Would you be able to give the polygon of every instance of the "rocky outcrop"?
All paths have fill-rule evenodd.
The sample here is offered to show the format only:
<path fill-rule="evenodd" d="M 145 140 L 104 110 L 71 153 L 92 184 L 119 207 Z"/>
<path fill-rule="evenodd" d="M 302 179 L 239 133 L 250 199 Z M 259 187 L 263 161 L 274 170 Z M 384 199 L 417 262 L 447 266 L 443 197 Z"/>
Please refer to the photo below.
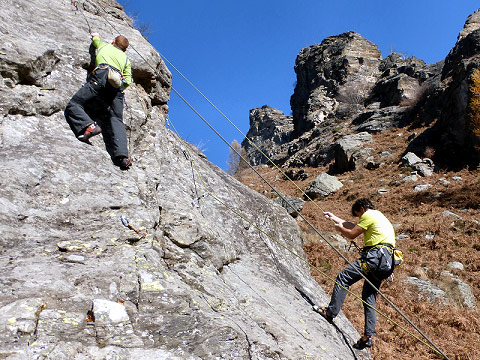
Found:
<path fill-rule="evenodd" d="M 432 119 L 438 117 L 436 90 L 439 86 L 443 62 L 427 66 L 424 61 L 414 57 L 406 58 L 394 53 L 383 59 L 376 45 L 354 32 L 350 32 L 326 38 L 319 44 L 302 49 L 296 60 L 295 70 L 297 75 L 297 83 L 290 101 L 293 115 L 293 128 L 288 137 L 282 137 L 284 143 L 275 143 L 272 151 L 279 153 L 279 148 L 287 152 L 279 162 L 285 167 L 320 166 L 328 164 L 334 157 L 335 148 L 331 146 L 342 134 L 351 133 L 351 129 L 360 132 L 376 133 L 407 125 L 416 119 L 421 111 Z M 257 147 L 273 145 L 269 139 L 264 144 L 258 136 L 254 141 Z M 254 152 L 249 157 L 252 164 L 258 164 L 258 156 Z M 254 134 L 261 132 L 255 122 L 251 127 Z M 430 95 L 434 100 L 425 101 Z M 266 129 L 272 128 L 266 124 Z"/>
<path fill-rule="evenodd" d="M 436 129 L 438 138 L 435 144 L 438 151 L 437 155 L 447 161 L 461 166 L 466 164 L 475 165 L 480 162 L 480 153 L 479 149 L 480 141 L 474 134 L 469 105 L 472 98 L 479 95 L 472 93 L 471 89 L 473 72 L 480 67 L 480 30 L 479 13 L 478 11 L 468 18 L 464 28 L 460 34 L 456 44 L 447 56 L 442 73 L 442 92 L 440 96 L 440 114 Z"/>
<path fill-rule="evenodd" d="M 250 128 L 242 144 L 242 148 L 245 149 L 246 155 L 249 160 L 251 165 L 257 165 L 265 163 L 270 164 L 269 158 L 277 164 L 284 162 L 286 157 L 288 157 L 288 149 L 286 145 L 292 138 L 293 124 L 291 116 L 286 116 L 279 110 L 266 106 L 250 110 Z"/>
<path fill-rule="evenodd" d="M 344 101 L 359 102 L 368 95 L 376 80 L 378 73 L 378 64 L 381 58 L 381 54 L 376 45 L 354 32 L 349 32 L 336 36 L 328 37 L 319 44 L 304 48 L 296 58 L 295 71 L 297 75 L 297 83 L 290 101 L 292 110 L 295 132 L 299 135 L 319 125 L 328 118 L 333 116 L 337 108 L 337 101 L 334 96 L 340 95 Z"/>
<path fill-rule="evenodd" d="M 165 127 L 171 76 L 156 51 L 132 26 L 119 4 L 112 0 L 69 2 L 58 0 L 42 2 L 4 0 L 0 4 L 0 29 L 2 36 L 0 63 L 0 172 L 6 176 L 0 177 L 0 267 L 0 358 L 31 359 L 43 358 L 60 359 L 292 359 L 315 356 L 331 359 L 357 359 L 347 342 L 353 343 L 359 336 L 343 315 L 335 320 L 340 332 L 314 313 L 295 288 L 300 288 L 317 303 L 324 304 L 329 299 L 310 275 L 310 270 L 304 261 L 285 251 L 285 246 L 303 257 L 299 227 L 285 209 L 242 185 L 206 160 L 204 156 Z M 134 84 L 126 90 L 125 120 L 134 167 L 125 173 L 112 165 L 100 136 L 92 139 L 93 146 L 76 141 L 61 112 L 68 100 L 84 81 L 90 60 L 88 24 L 108 40 L 120 32 L 129 38 L 132 46 L 147 60 L 148 64 L 132 49 L 127 52 L 132 61 Z M 122 214 L 127 215 L 139 230 L 139 234 L 123 226 L 120 220 Z"/>
<path fill-rule="evenodd" d="M 468 18 L 467 18 L 463 28 L 459 34 L 457 40 L 457 42 L 461 40 L 467 36 L 474 31 L 479 29 L 480 27 L 480 9 L 471 14 Z"/>

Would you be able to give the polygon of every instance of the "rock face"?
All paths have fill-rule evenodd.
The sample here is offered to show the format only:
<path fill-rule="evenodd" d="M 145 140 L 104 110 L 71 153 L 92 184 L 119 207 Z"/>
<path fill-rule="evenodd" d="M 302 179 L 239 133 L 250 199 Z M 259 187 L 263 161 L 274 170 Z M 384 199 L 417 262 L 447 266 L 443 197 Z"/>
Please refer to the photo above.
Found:
<path fill-rule="evenodd" d="M 335 320 L 342 334 L 314 313 L 294 287 L 302 288 L 316 303 L 325 304 L 329 299 L 312 278 L 304 261 L 285 251 L 283 245 L 303 257 L 300 232 L 296 223 L 282 207 L 247 188 L 211 164 L 192 146 L 184 142 L 164 127 L 171 76 L 158 54 L 132 26 L 119 4 L 112 0 L 76 2 L 81 9 L 75 10 L 73 3 L 61 0 L 42 2 L 4 0 L 0 4 L 0 29 L 2 36 L 0 63 L 0 172 L 0 267 L 0 358 L 16 359 L 295 359 L 314 356 L 329 359 L 357 359 L 347 342 L 354 342 L 359 335 L 343 315 Z M 92 28 L 108 40 L 121 32 L 139 53 L 146 57 L 148 64 L 132 49 L 127 52 L 132 62 L 134 84 L 126 90 L 125 120 L 134 167 L 129 172 L 122 172 L 112 165 L 100 136 L 93 139 L 94 147 L 77 141 L 67 126 L 62 109 L 84 80 L 89 63 L 89 30 L 85 17 Z M 119 217 L 126 214 L 145 236 L 123 227 Z M 231 210 L 242 213 L 251 223 L 237 217 Z M 201 175 L 206 188 L 199 187 Z M 192 160 L 199 172 L 192 172 Z"/>
<path fill-rule="evenodd" d="M 326 38 L 321 44 L 308 47 L 302 50 L 297 57 L 295 68 L 297 76 L 297 83 L 290 102 L 292 109 L 295 132 L 299 135 L 317 126 L 334 114 L 337 109 L 336 95 L 341 94 L 343 98 L 357 102 L 364 96 L 368 95 L 370 88 L 374 85 L 378 71 L 378 63 L 381 58 L 381 54 L 376 45 L 370 42 L 357 33 L 349 32 L 339 35 Z"/>
<path fill-rule="evenodd" d="M 285 116 L 280 110 L 272 108 L 268 106 L 262 106 L 264 107 L 250 110 L 250 128 L 247 134 L 247 138 L 242 142 L 242 146 L 245 150 L 246 154 L 252 165 L 258 165 L 264 163 L 271 164 L 266 156 L 276 163 L 284 162 L 286 157 L 288 157 L 287 149 L 284 144 L 288 143 L 291 139 L 291 135 L 293 130 L 292 116 Z"/>
<path fill-rule="evenodd" d="M 366 144 L 372 142 L 372 136 L 366 132 L 362 132 L 354 135 L 346 135 L 336 142 L 334 146 L 335 161 L 332 166 L 332 171 L 335 173 L 341 173 L 357 169 L 364 163 L 365 163 L 370 154 L 369 149 L 364 146 Z"/>
<path fill-rule="evenodd" d="M 262 132 L 271 133 L 276 127 L 265 122 L 265 129 L 258 128 L 260 122 L 251 120 L 252 140 L 257 147 L 264 147 L 277 154 L 285 154 L 289 156 L 277 156 L 278 162 L 285 167 L 322 166 L 327 164 L 336 157 L 338 136 L 348 128 L 358 132 L 376 133 L 405 125 L 412 121 L 412 110 L 427 94 L 434 93 L 432 89 L 439 86 L 442 64 L 426 65 L 423 61 L 414 57 L 406 58 L 394 53 L 383 59 L 376 45 L 354 32 L 349 32 L 336 36 L 328 37 L 320 44 L 304 48 L 297 57 L 295 68 L 297 76 L 297 83 L 290 101 L 292 110 L 293 118 L 285 118 L 281 128 L 287 127 L 289 121 L 293 122 L 288 129 L 288 136 L 274 137 L 278 140 L 274 144 L 264 136 L 260 137 L 254 135 Z M 258 155 L 251 151 L 246 153 L 252 165 L 260 163 Z M 251 111 L 257 114 L 258 108 Z M 252 146 L 244 142 L 244 146 Z M 364 158 L 369 156 L 364 152 Z M 340 172 L 347 171 L 342 168 Z"/>
<path fill-rule="evenodd" d="M 442 88 L 440 113 L 437 130 L 440 135 L 439 141 L 442 145 L 440 155 L 450 160 L 463 158 L 462 164 L 477 164 L 480 160 L 480 153 L 479 149 L 480 141 L 473 133 L 472 129 L 474 128 L 469 111 L 469 104 L 472 98 L 479 94 L 473 94 L 471 90 L 473 72 L 480 67 L 480 31 L 479 10 L 468 18 L 464 28 L 460 34 L 456 44 L 447 56 L 442 73 Z"/>

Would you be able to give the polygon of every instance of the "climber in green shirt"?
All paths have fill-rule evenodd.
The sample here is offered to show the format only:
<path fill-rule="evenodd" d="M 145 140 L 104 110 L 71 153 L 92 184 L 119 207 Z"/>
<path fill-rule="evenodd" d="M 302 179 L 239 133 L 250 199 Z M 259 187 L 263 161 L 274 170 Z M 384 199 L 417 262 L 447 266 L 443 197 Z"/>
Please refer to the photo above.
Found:
<path fill-rule="evenodd" d="M 128 142 L 123 117 L 124 90 L 131 84 L 132 79 L 131 64 L 125 53 L 129 45 L 128 39 L 123 36 L 117 36 L 111 44 L 101 41 L 98 33 L 91 34 L 92 44 L 96 49 L 95 68 L 87 77 L 87 82 L 77 92 L 68 103 L 64 113 L 67 121 L 78 140 L 88 143 L 91 137 L 102 133 L 106 148 L 115 166 L 119 166 L 121 170 L 128 170 L 132 163 L 128 153 Z"/>
<path fill-rule="evenodd" d="M 123 77 L 124 85 L 124 89 L 130 85 L 132 76 L 131 71 L 131 65 L 125 53 L 125 51 L 128 46 L 128 40 L 122 36 L 117 37 L 112 44 L 102 41 L 97 33 L 92 33 L 92 44 L 97 50 L 97 55 L 95 61 L 95 65 L 106 64 L 120 71 Z"/>

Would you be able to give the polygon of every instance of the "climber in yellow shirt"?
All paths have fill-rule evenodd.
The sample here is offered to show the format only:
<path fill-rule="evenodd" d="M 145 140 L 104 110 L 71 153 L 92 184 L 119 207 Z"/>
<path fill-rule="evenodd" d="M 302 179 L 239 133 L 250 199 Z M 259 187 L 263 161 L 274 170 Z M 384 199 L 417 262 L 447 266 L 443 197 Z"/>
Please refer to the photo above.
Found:
<path fill-rule="evenodd" d="M 389 220 L 379 211 L 374 209 L 374 206 L 369 199 L 362 198 L 356 201 L 352 206 L 352 215 L 360 218 L 357 224 L 343 220 L 330 212 L 324 212 L 325 218 L 333 220 L 336 230 L 346 237 L 352 240 L 363 233 L 364 246 L 361 250 L 361 258 L 349 265 L 337 275 L 329 307 L 313 308 L 331 323 L 340 311 L 347 294 L 347 289 L 352 285 L 363 278 L 362 273 L 378 290 L 382 281 L 392 274 L 394 267 L 393 251 L 395 247 L 395 235 L 393 227 Z M 371 337 L 375 335 L 376 323 L 376 300 L 377 292 L 366 280 L 363 285 L 362 298 L 364 302 L 365 321 L 364 334 L 353 347 L 361 349 L 372 346 Z"/>

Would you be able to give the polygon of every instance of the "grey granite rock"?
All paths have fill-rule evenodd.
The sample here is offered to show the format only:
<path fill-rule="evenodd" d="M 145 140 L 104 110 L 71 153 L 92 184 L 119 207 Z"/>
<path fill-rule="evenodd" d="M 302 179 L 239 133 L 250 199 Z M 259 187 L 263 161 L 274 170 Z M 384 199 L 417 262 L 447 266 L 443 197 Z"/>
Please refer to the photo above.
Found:
<path fill-rule="evenodd" d="M 313 181 L 309 185 L 305 192 L 308 196 L 314 199 L 318 197 L 325 197 L 344 186 L 340 181 L 339 181 L 337 177 L 329 175 L 326 173 L 322 173 Z"/>
<path fill-rule="evenodd" d="M 330 359 L 355 359 L 349 344 L 357 340 L 359 334 L 342 314 L 336 321 L 341 333 L 314 313 L 295 288 L 302 288 L 316 303 L 325 304 L 329 298 L 310 275 L 310 270 L 303 260 L 292 256 L 285 246 L 303 258 L 302 241 L 297 224 L 285 210 L 241 184 L 207 161 L 204 156 L 165 127 L 171 76 L 155 49 L 136 31 L 116 0 L 77 2 L 81 9 L 75 10 L 72 2 L 60 0 L 47 1 L 5 0 L 0 3 L 0 30 L 2 34 L 0 57 L 0 173 L 0 199 L 0 358 L 19 359 L 239 359 L 294 359 L 313 354 Z M 107 21 L 128 38 L 135 49 L 146 58 L 148 64 L 133 50 L 126 51 L 132 62 L 133 84 L 127 90 L 124 118 L 134 166 L 125 173 L 112 165 L 100 136 L 92 139 L 93 146 L 76 141 L 63 116 L 63 107 L 84 81 L 89 61 L 89 29 L 82 15 L 87 17 L 90 26 L 108 40 L 118 33 Z M 120 220 L 122 214 L 127 215 L 135 226 L 149 234 L 143 236 L 123 226 Z M 269 234 L 271 238 L 237 216 L 235 211 Z M 192 161 L 198 171 L 192 171 Z"/>

